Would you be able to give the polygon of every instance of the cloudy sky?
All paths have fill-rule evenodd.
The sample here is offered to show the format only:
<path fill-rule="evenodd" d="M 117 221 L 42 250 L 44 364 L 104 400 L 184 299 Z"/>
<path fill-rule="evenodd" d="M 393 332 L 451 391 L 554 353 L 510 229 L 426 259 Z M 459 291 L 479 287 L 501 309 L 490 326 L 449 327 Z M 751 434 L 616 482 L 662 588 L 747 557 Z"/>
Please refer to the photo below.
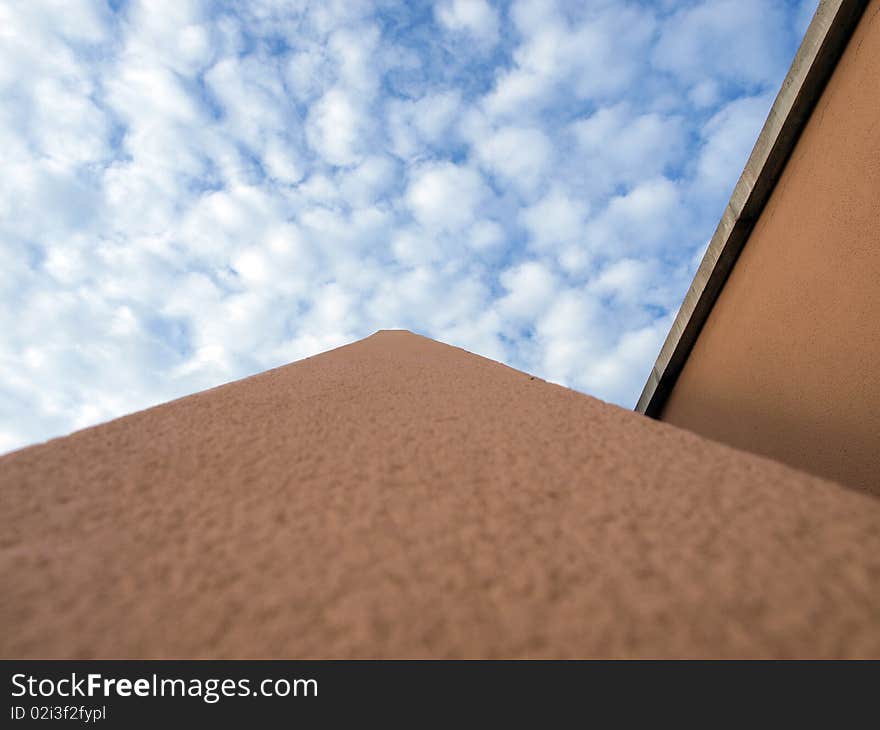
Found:
<path fill-rule="evenodd" d="M 398 2 L 349 0 L 216 2 L 181 0 L 0 0 L 0 453 L 332 348 L 385 328 L 408 328 L 628 407 L 633 405 L 815 8 L 816 0 L 564 0 Z"/>

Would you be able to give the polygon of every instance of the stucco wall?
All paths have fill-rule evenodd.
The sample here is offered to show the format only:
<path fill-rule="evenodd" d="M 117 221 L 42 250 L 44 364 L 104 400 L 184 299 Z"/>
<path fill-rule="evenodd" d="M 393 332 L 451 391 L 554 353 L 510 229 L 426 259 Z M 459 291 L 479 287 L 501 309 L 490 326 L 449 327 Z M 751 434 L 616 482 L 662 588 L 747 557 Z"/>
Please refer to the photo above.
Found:
<path fill-rule="evenodd" d="M 775 459 L 880 495 L 880 0 L 873 0 L 868 6 L 707 321 L 661 414 L 661 419 L 713 438 Z"/>
<path fill-rule="evenodd" d="M 880 656 L 880 501 L 775 462 L 734 449 L 416 335 L 393 331 L 272 371 L 0 457 L 0 657 L 351 657 Z"/>

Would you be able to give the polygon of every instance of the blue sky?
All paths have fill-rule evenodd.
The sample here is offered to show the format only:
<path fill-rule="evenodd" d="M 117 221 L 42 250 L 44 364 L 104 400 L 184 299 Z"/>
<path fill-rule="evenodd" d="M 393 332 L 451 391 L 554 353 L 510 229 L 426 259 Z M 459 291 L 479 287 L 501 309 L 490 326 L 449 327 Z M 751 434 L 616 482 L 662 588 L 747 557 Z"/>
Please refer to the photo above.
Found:
<path fill-rule="evenodd" d="M 249 2 L 0 0 L 0 254 L 0 453 L 332 348 L 385 328 L 408 328 L 627 407 L 633 406 L 813 12 L 817 0 L 648 0 L 374 2 L 253 0 Z"/>

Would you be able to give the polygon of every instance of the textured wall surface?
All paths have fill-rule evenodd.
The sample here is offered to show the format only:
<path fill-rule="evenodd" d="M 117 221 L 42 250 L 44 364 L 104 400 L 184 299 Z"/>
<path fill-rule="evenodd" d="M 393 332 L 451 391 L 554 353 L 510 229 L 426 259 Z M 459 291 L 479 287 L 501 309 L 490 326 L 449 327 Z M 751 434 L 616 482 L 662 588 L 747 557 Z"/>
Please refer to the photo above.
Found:
<path fill-rule="evenodd" d="M 871 0 L 708 319 L 661 414 L 662 419 L 732 445 L 776 458 L 795 466 L 880 495 L 880 0 Z"/>
<path fill-rule="evenodd" d="M 811 657 L 880 656 L 880 500 L 548 383 L 474 355 L 403 331 L 383 331 L 357 343 L 0 458 L 0 656 L 13 657 Z"/>

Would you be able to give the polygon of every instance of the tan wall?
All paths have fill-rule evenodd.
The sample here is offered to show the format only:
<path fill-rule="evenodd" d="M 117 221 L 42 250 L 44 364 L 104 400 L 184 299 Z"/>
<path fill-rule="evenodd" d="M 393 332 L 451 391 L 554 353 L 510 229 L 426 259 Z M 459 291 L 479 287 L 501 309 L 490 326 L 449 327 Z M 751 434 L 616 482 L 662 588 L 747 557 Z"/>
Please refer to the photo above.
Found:
<path fill-rule="evenodd" d="M 703 329 L 660 418 L 729 444 L 775 458 L 804 469 L 880 495 L 880 0 L 873 0 L 866 10 Z"/>
<path fill-rule="evenodd" d="M 880 593 L 880 501 L 771 461 L 744 453 L 409 332 L 383 331 L 352 345 L 0 457 L 0 658 L 622 658 L 880 658 L 880 622 L 875 599 Z"/>

